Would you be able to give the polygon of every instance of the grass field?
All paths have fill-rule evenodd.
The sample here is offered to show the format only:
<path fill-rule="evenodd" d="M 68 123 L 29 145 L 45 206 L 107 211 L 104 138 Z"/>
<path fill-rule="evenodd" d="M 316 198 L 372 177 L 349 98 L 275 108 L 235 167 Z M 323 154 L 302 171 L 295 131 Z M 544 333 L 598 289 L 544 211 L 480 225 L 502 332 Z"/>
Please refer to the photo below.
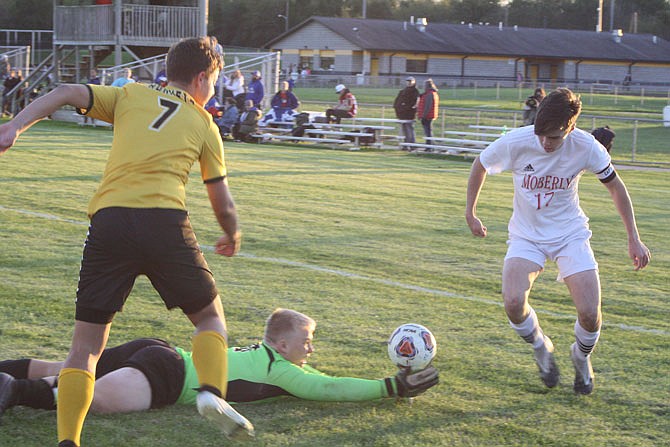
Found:
<path fill-rule="evenodd" d="M 563 374 L 561 384 L 550 392 L 540 383 L 530 348 L 510 330 L 500 303 L 500 274 L 512 199 L 510 175 L 488 177 L 478 210 L 490 233 L 487 239 L 472 238 L 463 217 L 469 162 L 389 151 L 345 152 L 314 148 L 230 143 L 225 146 L 231 187 L 238 206 L 244 237 L 241 255 L 231 259 L 214 256 L 209 248 L 220 234 L 196 171 L 188 185 L 188 203 L 193 224 L 216 278 L 224 301 L 232 345 L 244 345 L 260 340 L 264 318 L 278 305 L 311 314 L 318 322 L 312 364 L 331 375 L 377 378 L 395 373 L 386 353 L 385 338 L 402 322 L 418 322 L 430 328 L 436 336 L 441 384 L 409 404 L 389 399 L 365 403 L 317 403 L 288 398 L 266 403 L 237 406 L 257 426 L 257 439 L 239 445 L 279 446 L 669 446 L 670 432 L 670 282 L 670 250 L 666 241 L 670 214 L 670 178 L 667 171 L 620 171 L 634 201 L 642 239 L 652 251 L 652 264 L 643 272 L 634 272 L 626 253 L 626 234 L 607 192 L 592 175 L 586 175 L 581 184 L 582 205 L 591 219 L 593 246 L 600 264 L 603 289 L 604 327 L 593 361 L 597 381 L 593 396 L 574 396 L 569 351 L 575 312 L 564 285 L 555 282 L 556 266 L 550 265 L 538 281 L 531 298 L 547 334 L 552 337 Z M 0 158 L 0 359 L 28 356 L 55 360 L 65 358 L 70 339 L 79 262 L 86 229 L 85 205 L 97 186 L 111 140 L 110 131 L 46 122 L 30 129 L 18 146 Z M 136 414 L 87 417 L 83 438 L 85 446 L 210 446 L 231 445 L 191 407 L 179 407 Z M 189 349 L 192 328 L 181 312 L 167 312 L 146 279 L 139 280 L 123 312 L 114 321 L 110 345 L 142 336 L 161 337 Z M 5 413 L 0 428 L 0 446 L 42 447 L 56 444 L 56 413 L 17 408 Z"/>

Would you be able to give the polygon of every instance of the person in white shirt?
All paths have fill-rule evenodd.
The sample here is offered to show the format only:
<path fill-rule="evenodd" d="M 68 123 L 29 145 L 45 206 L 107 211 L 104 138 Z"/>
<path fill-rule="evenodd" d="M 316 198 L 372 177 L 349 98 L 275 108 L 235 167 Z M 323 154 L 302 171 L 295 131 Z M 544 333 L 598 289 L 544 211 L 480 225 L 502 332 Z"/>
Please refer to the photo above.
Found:
<path fill-rule="evenodd" d="M 240 110 L 243 110 L 246 91 L 244 78 L 240 70 L 235 70 L 228 78 L 224 84 L 224 88 L 232 92 L 232 96 L 236 101 L 237 108 Z"/>
<path fill-rule="evenodd" d="M 467 187 L 466 220 L 473 235 L 484 238 L 488 231 L 476 214 L 477 201 L 487 174 L 492 175 L 512 170 L 514 187 L 513 213 L 508 226 L 509 233 L 508 248 L 503 267 L 502 288 L 505 310 L 512 328 L 528 343 L 532 344 L 542 380 L 547 387 L 556 387 L 560 377 L 553 353 L 553 344 L 540 327 L 536 313 L 527 301 L 534 281 L 542 271 L 546 260 L 556 261 L 559 271 L 558 280 L 565 282 L 578 313 L 574 328 L 576 342 L 571 345 L 571 357 L 576 373 L 573 389 L 578 394 L 590 394 L 595 383 L 590 357 L 599 337 L 602 318 L 600 284 L 597 263 L 590 245 L 591 233 L 587 217 L 579 205 L 578 182 L 584 171 L 592 172 L 608 189 L 628 235 L 628 252 L 635 270 L 643 269 L 650 262 L 650 252 L 640 239 L 631 200 L 624 184 L 612 166 L 608 151 L 590 134 L 575 127 L 581 108 L 581 99 L 567 88 L 560 88 L 548 95 L 540 105 L 534 125 L 518 128 L 501 137 L 486 148 L 473 163 Z"/>

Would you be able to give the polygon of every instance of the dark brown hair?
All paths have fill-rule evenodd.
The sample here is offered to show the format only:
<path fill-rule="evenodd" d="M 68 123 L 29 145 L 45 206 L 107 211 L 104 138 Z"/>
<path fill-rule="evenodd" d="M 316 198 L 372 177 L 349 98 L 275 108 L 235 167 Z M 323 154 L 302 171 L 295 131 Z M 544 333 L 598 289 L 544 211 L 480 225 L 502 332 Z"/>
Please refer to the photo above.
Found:
<path fill-rule="evenodd" d="M 184 39 L 173 45 L 170 49 L 166 58 L 166 73 L 169 80 L 188 84 L 201 72 L 205 71 L 208 75 L 219 69 L 223 69 L 223 61 L 222 57 L 216 50 L 214 41 L 209 37 Z"/>
<path fill-rule="evenodd" d="M 576 122 L 578 117 L 581 112 L 581 101 L 580 97 L 567 88 L 558 88 L 547 95 L 540 103 L 534 125 L 534 130 L 536 135 L 546 135 L 559 130 L 566 130 L 572 127 Z"/>

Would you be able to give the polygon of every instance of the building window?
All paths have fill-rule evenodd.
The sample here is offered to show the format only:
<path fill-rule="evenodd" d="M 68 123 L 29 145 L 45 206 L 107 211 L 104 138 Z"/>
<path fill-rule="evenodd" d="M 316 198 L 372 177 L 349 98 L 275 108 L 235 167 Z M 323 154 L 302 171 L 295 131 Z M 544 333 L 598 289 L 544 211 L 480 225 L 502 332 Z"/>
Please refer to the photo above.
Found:
<path fill-rule="evenodd" d="M 323 70 L 330 70 L 334 69 L 335 59 L 334 57 L 322 57 L 320 58 L 321 62 L 321 66 L 320 69 Z"/>
<path fill-rule="evenodd" d="M 312 56 L 300 56 L 300 60 L 299 67 L 302 69 L 312 68 L 313 58 Z"/>
<path fill-rule="evenodd" d="M 411 73 L 427 73 L 427 60 L 423 59 L 424 60 L 408 59 L 406 61 L 406 72 Z"/>

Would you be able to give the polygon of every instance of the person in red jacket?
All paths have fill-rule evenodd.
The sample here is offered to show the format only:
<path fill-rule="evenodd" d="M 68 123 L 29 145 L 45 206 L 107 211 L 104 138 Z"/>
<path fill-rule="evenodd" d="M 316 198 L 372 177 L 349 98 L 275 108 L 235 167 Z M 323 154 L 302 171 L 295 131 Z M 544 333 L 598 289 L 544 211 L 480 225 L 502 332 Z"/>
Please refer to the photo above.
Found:
<path fill-rule="evenodd" d="M 438 90 L 432 79 L 427 79 L 424 84 L 424 92 L 419 98 L 419 103 L 417 109 L 418 117 L 421 121 L 424 131 L 425 140 L 426 144 L 432 144 L 432 123 L 438 116 L 439 99 Z"/>
<path fill-rule="evenodd" d="M 333 108 L 326 109 L 326 116 L 330 122 L 340 123 L 341 118 L 351 118 L 356 116 L 358 105 L 355 97 L 346 86 L 342 84 L 338 84 L 335 88 L 336 93 L 340 95 L 338 105 Z"/>

